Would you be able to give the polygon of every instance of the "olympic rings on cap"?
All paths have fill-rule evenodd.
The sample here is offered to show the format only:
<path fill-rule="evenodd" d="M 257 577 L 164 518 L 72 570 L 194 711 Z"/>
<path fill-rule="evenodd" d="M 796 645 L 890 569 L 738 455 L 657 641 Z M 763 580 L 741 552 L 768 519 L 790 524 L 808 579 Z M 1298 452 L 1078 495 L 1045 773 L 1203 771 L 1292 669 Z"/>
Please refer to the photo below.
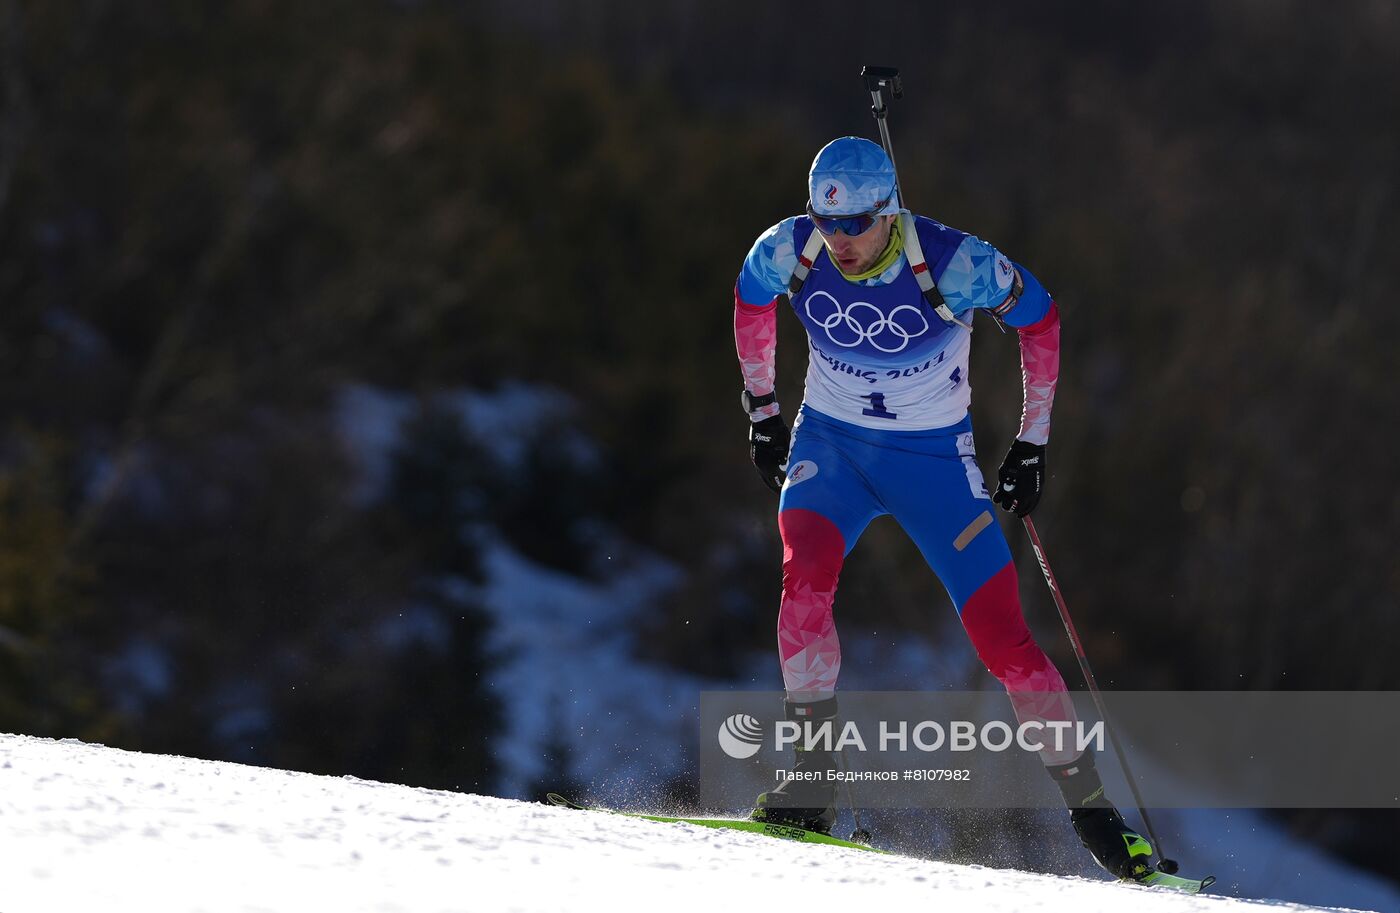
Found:
<path fill-rule="evenodd" d="M 911 305 L 899 305 L 886 314 L 870 302 L 853 302 L 846 308 L 826 291 L 816 291 L 806 299 L 805 308 L 808 317 L 824 331 L 833 344 L 851 349 L 864 341 L 883 353 L 897 353 L 906 348 L 911 340 L 926 333 L 931 327 L 920 309 Z"/>

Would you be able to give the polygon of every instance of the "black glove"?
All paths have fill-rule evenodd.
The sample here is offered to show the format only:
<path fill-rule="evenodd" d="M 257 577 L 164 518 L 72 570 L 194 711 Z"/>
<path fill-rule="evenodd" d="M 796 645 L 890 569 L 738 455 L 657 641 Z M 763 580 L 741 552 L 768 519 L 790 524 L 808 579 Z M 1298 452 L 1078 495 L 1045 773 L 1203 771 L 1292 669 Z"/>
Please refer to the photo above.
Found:
<path fill-rule="evenodd" d="M 775 415 L 752 424 L 750 428 L 750 457 L 765 484 L 775 492 L 780 492 L 785 479 L 790 445 L 790 431 L 780 415 Z"/>
<path fill-rule="evenodd" d="M 1046 462 L 1044 445 L 1028 443 L 1018 439 L 1013 442 L 998 472 L 998 485 L 993 497 L 994 502 L 1021 517 L 1029 515 L 1037 505 L 1044 487 Z"/>

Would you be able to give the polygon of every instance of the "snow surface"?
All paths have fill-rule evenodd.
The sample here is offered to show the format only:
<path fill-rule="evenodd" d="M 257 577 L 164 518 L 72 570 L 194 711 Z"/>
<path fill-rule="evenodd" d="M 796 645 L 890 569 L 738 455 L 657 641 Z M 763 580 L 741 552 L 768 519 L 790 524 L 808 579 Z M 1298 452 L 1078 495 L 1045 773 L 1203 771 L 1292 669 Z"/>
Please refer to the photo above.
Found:
<path fill-rule="evenodd" d="M 481 556 L 482 584 L 444 577 L 436 583 L 485 608 L 492 620 L 489 645 L 497 658 L 487 680 L 505 706 L 506 729 L 494 740 L 502 771 L 493 793 L 527 798 L 539 780 L 578 782 L 595 802 L 643 804 L 673 780 L 694 780 L 699 694 L 703 690 L 781 689 L 777 660 L 771 646 L 739 660 L 742 672 L 730 680 L 707 679 L 639 659 L 638 636 L 650 614 L 667 611 L 667 593 L 682 582 L 681 570 L 637 543 L 623 541 L 603 528 L 595 531 L 595 572 L 588 580 L 542 566 L 521 554 L 489 527 L 466 531 Z M 428 408 L 447 409 L 506 466 L 542 437 L 585 466 L 593 457 L 594 446 L 572 430 L 573 401 L 565 391 L 516 383 L 491 392 L 455 389 L 422 396 L 365 385 L 347 385 L 338 402 L 338 425 L 348 453 L 361 470 L 353 497 L 366 505 L 381 496 L 405 424 Z M 1216 860 L 1220 894 L 1400 912 L 1400 889 L 1380 876 L 1346 865 L 1254 810 L 1204 809 L 1154 812 L 1159 832 L 1172 854 L 1186 865 Z M 928 611 L 945 620 L 936 637 L 862 627 L 858 606 L 847 607 L 842 621 L 843 687 L 848 690 L 904 690 L 911 687 L 1000 690 L 980 665 L 944 595 L 930 574 Z M 1035 865 L 1064 873 L 1093 871 L 1083 853 L 1055 842 L 1072 840 L 1060 814 L 1052 814 L 1007 850 Z M 915 844 L 942 853 L 954 840 L 944 821 L 919 822 Z M 432 637 L 434 618 L 423 609 L 386 635 Z M 1133 766 L 1160 782 L 1172 775 L 1140 755 Z M 550 742 L 563 737 L 570 751 L 568 758 L 552 758 Z M 1044 636 L 1057 636 L 1058 625 L 1044 619 Z M 1128 792 L 1121 786 L 1110 792 L 1124 805 Z M 1117 777 L 1114 764 L 1100 764 L 1110 779 Z"/>
<path fill-rule="evenodd" d="M 459 911 L 704 910 L 750 908 L 916 910 L 1039 913 L 1093 913 L 1334 909 L 1208 896 L 1191 897 L 1110 883 L 902 858 L 831 847 L 798 845 L 754 835 L 567 810 L 509 800 L 214 762 L 127 752 L 90 744 L 0 735 L 0 909 L 3 913 L 265 911 Z"/>

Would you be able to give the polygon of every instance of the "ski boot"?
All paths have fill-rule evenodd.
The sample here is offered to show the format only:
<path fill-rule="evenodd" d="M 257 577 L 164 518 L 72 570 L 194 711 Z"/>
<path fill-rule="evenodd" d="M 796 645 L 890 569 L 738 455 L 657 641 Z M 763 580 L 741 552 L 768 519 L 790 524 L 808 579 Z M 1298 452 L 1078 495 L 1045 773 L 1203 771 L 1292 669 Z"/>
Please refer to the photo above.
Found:
<path fill-rule="evenodd" d="M 1148 841 L 1126 825 L 1119 812 L 1111 805 L 1077 809 L 1071 811 L 1071 821 L 1082 843 L 1090 852 L 1101 867 L 1117 878 L 1129 880 L 1140 880 L 1152 872 L 1150 860 L 1153 849 Z"/>
<path fill-rule="evenodd" d="M 805 726 L 797 744 L 793 772 L 797 777 L 786 780 L 778 786 L 759 795 L 750 817 L 755 821 L 796 827 L 829 835 L 836 819 L 836 786 L 825 779 L 825 771 L 837 768 L 833 752 L 804 747 Z M 789 700 L 785 701 L 786 718 L 801 725 L 810 721 L 814 729 L 822 723 L 830 721 L 835 728 L 836 702 L 835 697 L 813 703 L 795 703 Z M 801 779 L 804 775 L 818 779 Z"/>
<path fill-rule="evenodd" d="M 1107 798 L 1096 770 L 1092 751 L 1086 751 L 1080 758 L 1071 764 L 1046 768 L 1061 790 L 1071 814 L 1071 822 L 1081 842 L 1099 865 L 1116 878 L 1127 880 L 1140 880 L 1152 872 L 1150 860 L 1153 850 L 1149 842 L 1125 823 L 1121 815 Z"/>

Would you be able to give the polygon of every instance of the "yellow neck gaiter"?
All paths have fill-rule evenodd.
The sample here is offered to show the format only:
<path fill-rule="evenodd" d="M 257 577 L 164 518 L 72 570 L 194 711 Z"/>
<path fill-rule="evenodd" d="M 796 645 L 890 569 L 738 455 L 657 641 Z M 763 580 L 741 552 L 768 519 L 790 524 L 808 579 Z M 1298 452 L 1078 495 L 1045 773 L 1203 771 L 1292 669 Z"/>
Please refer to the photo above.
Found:
<path fill-rule="evenodd" d="M 889 268 L 903 252 L 903 244 L 901 224 L 901 220 L 896 218 L 891 227 L 890 239 L 885 249 L 870 268 L 858 274 L 847 274 L 842 272 L 843 277 L 852 281 L 861 281 L 875 278 Z"/>

